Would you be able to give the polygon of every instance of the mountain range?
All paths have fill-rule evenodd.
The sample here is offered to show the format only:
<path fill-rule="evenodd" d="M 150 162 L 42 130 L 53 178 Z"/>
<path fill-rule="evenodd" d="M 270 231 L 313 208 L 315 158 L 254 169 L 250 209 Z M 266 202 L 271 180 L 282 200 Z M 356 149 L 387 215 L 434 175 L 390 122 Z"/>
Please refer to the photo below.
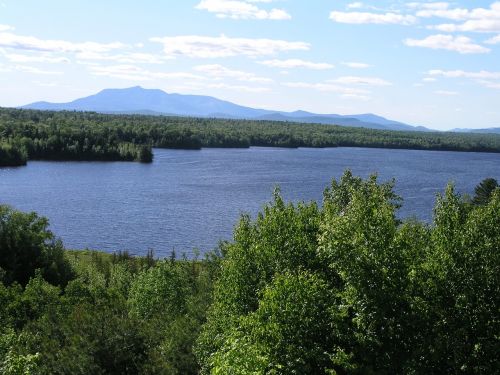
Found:
<path fill-rule="evenodd" d="M 458 128 L 450 130 L 453 132 L 468 133 L 493 134 L 500 134 L 500 127 L 493 127 L 491 128 L 476 129 L 462 128 Z"/>
<path fill-rule="evenodd" d="M 196 95 L 170 94 L 158 89 L 145 89 L 139 86 L 129 88 L 119 89 L 105 89 L 96 94 L 65 103 L 34 102 L 20 108 L 43 110 L 93 111 L 103 113 L 126 114 L 163 115 L 198 117 L 282 121 L 306 123 L 316 123 L 386 130 L 413 131 L 434 131 L 422 126 L 413 126 L 372 114 L 341 115 L 337 114 L 318 114 L 300 110 L 292 112 L 275 111 L 248 107 L 243 106 L 209 96 Z M 500 127 L 495 128 L 475 129 L 453 129 L 452 132 L 475 133 L 495 133 L 500 134 Z"/>
<path fill-rule="evenodd" d="M 431 131 L 423 126 L 413 126 L 372 114 L 343 115 L 335 114 L 319 114 L 303 111 L 286 112 L 252 108 L 239 105 L 209 96 L 194 95 L 170 94 L 158 89 L 147 89 L 138 86 L 124 89 L 105 89 L 96 94 L 65 103 L 36 102 L 20 107 L 27 109 L 46 110 L 91 111 L 103 113 L 161 115 L 241 119 L 283 121 L 307 123 L 316 123 L 387 130 L 422 131 Z"/>

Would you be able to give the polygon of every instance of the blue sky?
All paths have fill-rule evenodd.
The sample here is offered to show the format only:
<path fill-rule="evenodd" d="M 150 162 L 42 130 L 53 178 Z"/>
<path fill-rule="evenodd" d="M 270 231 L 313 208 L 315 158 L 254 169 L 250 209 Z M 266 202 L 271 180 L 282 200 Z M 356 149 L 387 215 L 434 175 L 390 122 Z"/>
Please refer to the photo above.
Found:
<path fill-rule="evenodd" d="M 16 106 L 40 100 L 63 102 L 94 93 L 102 89 L 140 86 L 187 94 L 211 95 L 248 106 L 280 110 L 306 110 L 323 113 L 374 113 L 405 122 L 444 130 L 459 127 L 477 128 L 500 126 L 500 1 L 416 2 L 412 1 L 232 0 L 144 0 L 140 1 L 124 0 L 0 0 L 0 106 Z"/>

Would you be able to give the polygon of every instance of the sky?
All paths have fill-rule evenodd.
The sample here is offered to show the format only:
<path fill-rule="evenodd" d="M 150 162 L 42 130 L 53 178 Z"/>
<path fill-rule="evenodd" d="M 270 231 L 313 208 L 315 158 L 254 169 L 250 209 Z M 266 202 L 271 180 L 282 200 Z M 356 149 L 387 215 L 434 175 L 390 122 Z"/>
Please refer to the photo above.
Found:
<path fill-rule="evenodd" d="M 0 0 L 0 107 L 20 106 L 36 101 L 67 102 L 105 89 L 138 86 L 161 89 L 169 93 L 208 95 L 251 107 L 285 111 L 304 110 L 320 113 L 356 114 L 373 113 L 392 119 L 436 129 L 500 127 L 500 1 L 415 2 L 411 1 L 246 0 Z"/>

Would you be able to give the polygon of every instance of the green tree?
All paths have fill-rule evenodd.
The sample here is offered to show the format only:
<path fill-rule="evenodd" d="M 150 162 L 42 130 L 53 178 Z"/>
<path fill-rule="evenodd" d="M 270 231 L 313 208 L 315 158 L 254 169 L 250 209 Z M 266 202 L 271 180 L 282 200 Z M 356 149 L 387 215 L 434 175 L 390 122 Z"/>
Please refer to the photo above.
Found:
<path fill-rule="evenodd" d="M 472 202 L 477 205 L 482 205 L 487 204 L 491 197 L 495 189 L 499 188 L 499 185 L 496 179 L 490 178 L 486 178 L 478 184 L 475 188 L 475 195 L 473 198 Z"/>
<path fill-rule="evenodd" d="M 54 239 L 53 235 L 48 229 L 48 220 L 39 216 L 35 213 L 24 213 L 14 210 L 7 206 L 0 205 L 0 267 L 4 272 L 3 281 L 8 284 L 15 282 L 25 285 L 34 274 L 36 269 L 41 269 L 42 274 L 46 279 L 54 284 L 65 285 L 73 276 L 73 272 L 68 262 L 65 258 L 62 244 Z"/>

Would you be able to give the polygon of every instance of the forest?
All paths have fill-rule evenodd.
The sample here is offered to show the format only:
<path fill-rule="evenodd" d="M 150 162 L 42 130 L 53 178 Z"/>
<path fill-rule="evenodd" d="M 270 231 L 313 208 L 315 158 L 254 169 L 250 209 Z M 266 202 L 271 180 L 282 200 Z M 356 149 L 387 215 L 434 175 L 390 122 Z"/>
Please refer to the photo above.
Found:
<path fill-rule="evenodd" d="M 306 124 L 272 121 L 262 121 L 135 115 L 116 115 L 87 112 L 61 112 L 8 109 L 0 109 L 0 166 L 26 165 L 27 160 L 139 161 L 147 163 L 153 160 L 152 148 L 199 149 L 203 147 L 233 147 L 244 148 L 252 146 L 277 147 L 364 147 L 427 150 L 493 152 L 500 152 L 500 135 L 439 132 L 415 132 L 389 131 L 316 124 Z"/>
<path fill-rule="evenodd" d="M 243 214 L 235 228 L 233 241 L 223 242 L 211 253 L 189 259 L 174 253 L 167 259 L 155 259 L 152 251 L 143 257 L 133 257 L 123 251 L 114 254 L 67 250 L 50 230 L 48 220 L 33 213 L 25 213 L 0 205 L 0 373 L 7 375 L 44 374 L 375 374 L 498 374 L 500 370 L 500 187 L 494 178 L 480 182 L 473 197 L 459 194 L 451 184 L 436 199 L 433 222 L 429 224 L 412 219 L 400 220 L 396 215 L 403 202 L 393 191 L 394 181 L 379 182 L 376 175 L 363 180 L 348 171 L 325 189 L 322 205 L 315 202 L 285 203 L 278 190 L 255 218 Z"/>

